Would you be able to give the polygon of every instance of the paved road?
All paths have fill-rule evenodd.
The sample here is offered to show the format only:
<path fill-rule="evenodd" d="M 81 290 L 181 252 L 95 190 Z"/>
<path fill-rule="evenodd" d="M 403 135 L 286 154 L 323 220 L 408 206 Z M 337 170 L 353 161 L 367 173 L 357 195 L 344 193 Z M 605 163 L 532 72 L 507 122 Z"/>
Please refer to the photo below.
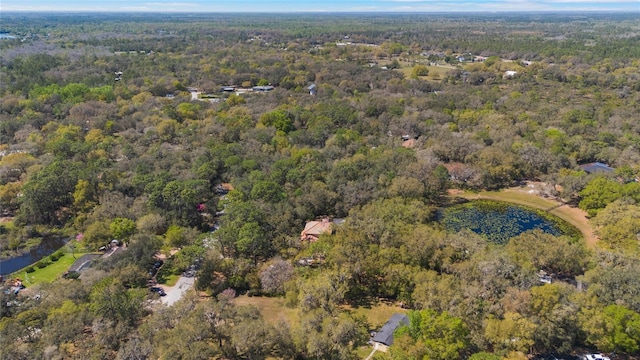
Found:
<path fill-rule="evenodd" d="M 192 288 L 195 282 L 195 277 L 189 277 L 181 276 L 173 287 L 163 287 L 167 295 L 162 297 L 161 298 L 162 303 L 168 306 L 172 306 L 176 302 L 181 299 L 188 290 Z"/>

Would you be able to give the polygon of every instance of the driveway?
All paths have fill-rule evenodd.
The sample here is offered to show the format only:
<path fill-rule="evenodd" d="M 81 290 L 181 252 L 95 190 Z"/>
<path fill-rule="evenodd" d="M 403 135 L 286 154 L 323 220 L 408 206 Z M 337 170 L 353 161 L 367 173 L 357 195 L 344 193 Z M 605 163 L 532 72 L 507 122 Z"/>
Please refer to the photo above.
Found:
<path fill-rule="evenodd" d="M 191 277 L 181 276 L 173 287 L 168 287 L 162 286 L 166 293 L 166 296 L 161 297 L 161 302 L 168 306 L 172 306 L 176 302 L 181 299 L 188 290 L 192 288 L 195 282 L 195 277 Z"/>

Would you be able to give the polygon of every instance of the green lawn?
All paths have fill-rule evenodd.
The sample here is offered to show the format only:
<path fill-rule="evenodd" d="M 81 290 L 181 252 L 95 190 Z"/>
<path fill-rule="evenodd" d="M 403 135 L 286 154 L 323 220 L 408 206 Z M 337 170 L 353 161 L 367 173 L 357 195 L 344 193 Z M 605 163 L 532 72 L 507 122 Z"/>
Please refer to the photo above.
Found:
<path fill-rule="evenodd" d="M 34 266 L 35 271 L 31 273 L 27 273 L 24 269 L 10 275 L 10 278 L 20 278 L 26 287 L 44 283 L 49 283 L 58 278 L 74 263 L 76 259 L 80 258 L 85 253 L 75 253 L 75 259 L 71 253 L 65 253 L 62 257 L 44 268 L 38 268 Z"/>
<path fill-rule="evenodd" d="M 180 275 L 172 274 L 162 277 L 162 279 L 158 279 L 158 283 L 161 284 L 171 287 L 175 285 L 180 277 Z"/>

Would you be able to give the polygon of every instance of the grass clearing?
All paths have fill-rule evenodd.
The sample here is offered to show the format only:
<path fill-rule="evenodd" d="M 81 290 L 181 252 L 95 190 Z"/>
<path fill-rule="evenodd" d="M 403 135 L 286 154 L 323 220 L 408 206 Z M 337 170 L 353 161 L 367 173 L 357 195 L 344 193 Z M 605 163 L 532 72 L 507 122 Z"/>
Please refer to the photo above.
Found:
<path fill-rule="evenodd" d="M 284 297 L 250 297 L 243 295 L 234 299 L 234 303 L 238 306 L 253 306 L 259 309 L 265 320 L 272 323 L 277 323 L 280 319 L 284 319 L 291 324 L 297 323 L 300 317 L 298 309 L 286 308 Z M 355 315 L 364 316 L 373 329 L 378 329 L 395 313 L 405 313 L 408 311 L 396 305 L 392 305 L 384 302 L 377 302 L 369 306 L 343 306 L 345 310 L 349 311 Z"/>
<path fill-rule="evenodd" d="M 175 286 L 180 277 L 180 275 L 175 274 L 171 274 L 163 278 L 161 282 L 160 280 L 158 283 L 166 286 L 171 287 Z"/>
<path fill-rule="evenodd" d="M 11 278 L 20 278 L 25 286 L 31 286 L 44 283 L 49 283 L 60 277 L 77 259 L 81 257 L 85 253 L 76 253 L 75 257 L 69 253 L 65 253 L 60 259 L 43 268 L 38 268 L 34 266 L 35 271 L 31 273 L 28 273 L 23 269 L 8 276 Z"/>
<path fill-rule="evenodd" d="M 285 304 L 285 299 L 282 297 L 249 297 L 246 295 L 242 295 L 233 300 L 236 306 L 254 306 L 260 311 L 265 321 L 276 324 L 281 320 L 285 320 L 289 324 L 293 325 L 299 323 L 299 310 L 286 307 Z"/>
<path fill-rule="evenodd" d="M 377 302 L 371 305 L 354 307 L 350 306 L 344 306 L 347 310 L 358 316 L 364 316 L 371 328 L 371 330 L 376 330 L 383 326 L 394 313 L 405 313 L 408 311 L 399 306 L 390 304 L 385 302 Z"/>

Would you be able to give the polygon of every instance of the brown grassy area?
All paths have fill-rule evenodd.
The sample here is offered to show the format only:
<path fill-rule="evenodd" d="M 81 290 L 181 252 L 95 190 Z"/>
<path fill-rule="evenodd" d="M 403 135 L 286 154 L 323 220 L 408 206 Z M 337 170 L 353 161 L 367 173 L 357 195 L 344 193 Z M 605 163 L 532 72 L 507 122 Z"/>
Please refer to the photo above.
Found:
<path fill-rule="evenodd" d="M 299 310 L 285 307 L 285 298 L 279 297 L 250 297 L 243 295 L 233 300 L 236 306 L 253 306 L 259 309 L 265 320 L 272 323 L 276 323 L 283 319 L 291 324 L 299 322 Z M 344 306 L 344 309 L 351 312 L 355 315 L 364 316 L 370 325 L 372 329 L 378 329 L 395 313 L 405 313 L 408 311 L 396 305 L 384 302 L 377 302 L 369 306 L 360 306 L 356 307 L 350 306 Z"/>
<path fill-rule="evenodd" d="M 454 195 L 470 200 L 475 199 L 485 199 L 509 202 L 547 211 L 552 214 L 568 222 L 579 229 L 585 239 L 587 247 L 592 248 L 594 247 L 598 239 L 588 221 L 586 212 L 557 201 L 539 196 L 536 190 L 528 186 L 515 187 L 499 191 L 487 191 L 478 193 L 466 192 L 459 192 Z"/>
<path fill-rule="evenodd" d="M 238 306 L 254 306 L 259 310 L 266 321 L 276 325 L 282 319 L 295 328 L 299 323 L 299 310 L 285 307 L 284 302 L 284 298 L 278 297 L 250 297 L 243 295 L 234 299 L 234 303 Z M 344 309 L 351 312 L 355 315 L 364 316 L 372 330 L 378 329 L 395 313 L 405 313 L 407 310 L 393 304 L 382 302 L 377 302 L 367 306 L 360 306 L 356 307 L 350 306 L 344 306 Z M 369 345 L 358 348 L 357 352 L 358 356 L 365 359 L 372 349 Z"/>
<path fill-rule="evenodd" d="M 254 306 L 260 311 L 264 319 L 268 322 L 275 324 L 284 319 L 288 324 L 294 324 L 298 322 L 299 318 L 299 313 L 298 309 L 293 309 L 285 307 L 285 299 L 280 297 L 249 297 L 245 295 L 242 295 L 233 300 L 236 306 Z"/>
<path fill-rule="evenodd" d="M 365 317 L 372 330 L 378 329 L 395 313 L 405 313 L 408 311 L 396 305 L 383 302 L 378 302 L 369 306 L 358 306 L 360 307 L 345 306 L 346 309 L 356 315 Z"/>
<path fill-rule="evenodd" d="M 455 68 L 454 67 L 444 66 L 427 66 L 429 72 L 428 76 L 421 76 L 420 78 L 425 80 L 434 81 L 438 82 L 446 76 L 448 72 Z M 395 70 L 401 72 L 408 78 L 412 76 L 413 68 L 416 64 L 414 63 L 400 62 L 401 68 Z"/>

